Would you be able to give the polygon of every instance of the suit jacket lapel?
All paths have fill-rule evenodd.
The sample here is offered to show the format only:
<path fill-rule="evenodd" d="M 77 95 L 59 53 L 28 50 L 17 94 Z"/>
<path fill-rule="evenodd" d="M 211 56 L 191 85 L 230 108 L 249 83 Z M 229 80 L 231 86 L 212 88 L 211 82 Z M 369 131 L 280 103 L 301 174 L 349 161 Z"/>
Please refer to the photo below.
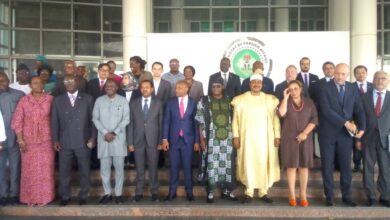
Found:
<path fill-rule="evenodd" d="M 337 101 L 339 107 L 342 108 L 342 104 L 341 106 L 340 103 L 338 99 L 339 95 L 339 91 L 338 91 L 337 87 L 334 82 L 331 81 L 327 82 L 331 85 L 329 85 L 332 93 L 336 95 L 332 98 L 335 98 Z M 344 92 L 344 98 L 346 94 Z M 344 90 L 345 91 L 346 91 L 345 87 Z"/>
<path fill-rule="evenodd" d="M 387 107 L 388 109 L 390 104 L 390 99 L 389 95 L 390 97 L 390 92 L 388 91 L 386 91 L 386 93 L 382 108 L 381 109 L 381 115 L 382 117 L 383 113 L 387 111 Z"/>

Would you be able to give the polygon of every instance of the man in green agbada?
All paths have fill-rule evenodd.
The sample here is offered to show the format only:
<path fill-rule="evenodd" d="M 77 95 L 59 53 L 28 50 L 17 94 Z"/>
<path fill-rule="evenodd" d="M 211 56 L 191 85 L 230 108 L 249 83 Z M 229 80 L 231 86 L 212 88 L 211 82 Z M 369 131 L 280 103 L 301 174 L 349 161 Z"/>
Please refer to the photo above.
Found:
<path fill-rule="evenodd" d="M 200 145 L 202 149 L 202 169 L 206 175 L 207 191 L 207 202 L 210 203 L 214 202 L 214 192 L 218 184 L 220 184 L 222 191 L 221 197 L 232 200 L 238 200 L 231 192 L 233 173 L 233 154 L 232 135 L 230 99 L 223 94 L 223 80 L 212 83 L 212 94 L 202 97 L 200 101 L 198 102 L 196 118 L 200 126 Z"/>

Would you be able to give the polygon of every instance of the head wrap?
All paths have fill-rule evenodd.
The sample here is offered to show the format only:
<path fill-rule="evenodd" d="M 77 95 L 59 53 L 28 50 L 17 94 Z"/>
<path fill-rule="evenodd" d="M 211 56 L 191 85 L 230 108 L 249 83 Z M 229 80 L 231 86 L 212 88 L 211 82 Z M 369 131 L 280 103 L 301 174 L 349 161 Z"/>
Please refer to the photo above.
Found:
<path fill-rule="evenodd" d="M 43 63 L 44 64 L 48 64 L 48 60 L 47 59 L 44 55 L 38 54 L 38 56 L 37 54 L 35 58 L 37 62 L 38 61 L 39 61 Z"/>
<path fill-rule="evenodd" d="M 250 81 L 254 80 L 258 80 L 263 81 L 263 76 L 259 74 L 252 74 L 250 78 Z"/>

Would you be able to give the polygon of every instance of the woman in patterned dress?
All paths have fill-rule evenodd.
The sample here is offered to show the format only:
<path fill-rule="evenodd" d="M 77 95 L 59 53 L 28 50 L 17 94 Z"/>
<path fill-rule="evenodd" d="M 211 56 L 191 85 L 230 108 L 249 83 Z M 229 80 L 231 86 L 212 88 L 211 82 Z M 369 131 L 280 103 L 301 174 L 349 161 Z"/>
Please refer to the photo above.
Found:
<path fill-rule="evenodd" d="M 54 154 L 51 142 L 50 115 L 50 111 L 53 97 L 45 93 L 43 80 L 38 76 L 33 76 L 30 81 L 31 93 L 21 98 L 17 106 L 13 116 L 11 126 L 17 136 L 17 141 L 21 151 L 21 172 L 20 195 L 20 202 L 28 204 L 29 206 L 38 205 L 45 205 L 50 202 L 55 198 Z"/>

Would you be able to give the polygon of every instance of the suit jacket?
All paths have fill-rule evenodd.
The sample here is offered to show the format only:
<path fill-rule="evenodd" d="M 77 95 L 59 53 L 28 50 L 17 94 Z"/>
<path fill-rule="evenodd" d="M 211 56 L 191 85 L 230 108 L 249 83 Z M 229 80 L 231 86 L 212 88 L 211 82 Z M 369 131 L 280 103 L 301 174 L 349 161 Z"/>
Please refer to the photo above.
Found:
<path fill-rule="evenodd" d="M 156 96 L 154 92 L 154 94 L 163 104 L 164 107 L 166 103 L 171 96 L 171 85 L 167 80 L 161 79 L 160 81 L 159 88 L 157 90 L 157 94 Z"/>
<path fill-rule="evenodd" d="M 228 96 L 231 100 L 232 99 L 236 96 L 241 94 L 241 81 L 239 77 L 233 73 L 229 72 L 229 75 L 227 84 L 225 89 L 224 90 L 224 94 Z M 217 81 L 217 79 L 221 80 L 222 79 L 223 80 L 220 72 L 218 72 L 213 74 L 209 77 L 208 90 L 208 95 L 211 95 L 212 93 L 211 88 L 212 90 L 212 84 Z"/>
<path fill-rule="evenodd" d="M 204 95 L 203 86 L 204 85 L 200 82 L 195 80 L 193 80 L 193 83 L 188 93 L 189 97 L 190 97 L 196 100 L 197 101 L 199 101 L 201 97 L 202 96 Z"/>
<path fill-rule="evenodd" d="M 157 145 L 161 142 L 163 115 L 163 105 L 161 101 L 156 97 L 152 97 L 149 108 L 147 116 L 147 120 L 145 122 L 142 107 L 143 109 L 142 96 L 130 102 L 130 122 L 128 126 L 127 135 L 127 139 L 128 145 L 134 145 L 136 149 L 142 143 L 145 136 L 148 146 L 157 148 Z"/>
<path fill-rule="evenodd" d="M 287 88 L 287 84 L 288 84 L 286 80 L 284 81 L 283 82 L 278 84 L 277 86 L 276 84 L 275 91 L 275 95 L 279 100 L 280 101 L 284 98 L 284 94 L 283 94 L 285 89 Z"/>
<path fill-rule="evenodd" d="M 319 134 L 325 137 L 333 138 L 337 135 L 342 132 L 346 133 L 347 131 L 344 125 L 346 121 L 354 121 L 357 126 L 359 130 L 365 130 L 366 126 L 365 115 L 362 106 L 360 97 L 356 90 L 351 83 L 345 81 L 345 90 L 343 102 L 343 105 L 340 104 L 338 99 L 339 93 L 334 81 L 334 80 L 327 82 L 323 88 L 323 90 L 320 94 L 319 103 L 320 112 L 319 117 L 320 120 L 319 125 Z"/>
<path fill-rule="evenodd" d="M 61 146 L 65 148 L 77 148 L 84 147 L 89 139 L 96 137 L 96 130 L 92 122 L 93 100 L 92 96 L 84 93 L 79 92 L 76 98 L 75 103 L 73 108 L 71 105 L 67 92 L 55 98 L 53 102 L 51 116 L 51 134 L 53 142 L 59 141 Z"/>
<path fill-rule="evenodd" d="M 52 92 L 51 95 L 56 96 L 63 95 L 61 94 L 67 93 L 65 86 L 63 80 L 64 82 L 64 77 L 60 77 L 62 78 L 58 78 L 56 83 L 55 87 Z M 76 76 L 79 82 L 78 87 L 78 91 L 83 93 L 86 92 L 87 86 L 87 80 L 84 78 L 80 76 Z"/>
<path fill-rule="evenodd" d="M 313 99 L 312 94 L 310 94 L 310 88 L 313 84 L 314 83 L 317 81 L 319 81 L 319 77 L 317 75 L 310 73 L 309 74 L 309 88 L 307 88 L 304 82 L 303 77 L 301 72 L 298 74 L 296 79 L 303 83 L 304 87 L 304 95 L 307 97 L 309 97 Z"/>
<path fill-rule="evenodd" d="M 373 89 L 373 84 L 369 82 L 365 82 L 367 83 L 367 89 L 365 93 L 372 93 Z M 360 94 L 360 88 L 358 83 L 357 81 L 353 83 L 353 84 L 357 90 L 358 93 L 362 96 L 364 96 Z"/>
<path fill-rule="evenodd" d="M 262 89 L 261 91 L 265 93 L 273 95 L 274 93 L 274 85 L 273 80 L 267 77 L 263 76 L 263 84 Z M 242 93 L 249 91 L 250 91 L 250 85 L 249 87 L 250 81 L 250 77 L 249 77 L 243 81 L 241 89 Z"/>
<path fill-rule="evenodd" d="M 379 131 L 380 139 L 383 148 L 388 149 L 389 146 L 388 137 L 390 134 L 390 92 L 386 90 L 386 95 L 383 104 L 380 117 L 378 118 L 375 113 L 375 106 L 373 96 L 373 91 L 363 94 L 362 101 L 364 110 L 366 117 L 367 125 L 365 133 L 362 139 L 363 146 L 370 146 L 374 144 L 375 131 L 377 130 Z"/>
<path fill-rule="evenodd" d="M 309 88 L 309 91 L 310 97 L 313 101 L 316 106 L 318 111 L 320 110 L 319 107 L 319 102 L 320 94 L 323 90 L 323 88 L 327 83 L 326 78 L 324 77 L 317 81 L 313 82 Z M 332 81 L 331 79 L 330 81 Z"/>
<path fill-rule="evenodd" d="M 184 135 L 183 137 L 186 144 L 191 146 L 195 143 L 199 143 L 199 130 L 196 123 L 195 118 L 196 113 L 197 109 L 197 104 L 195 100 L 188 96 L 188 102 L 186 110 L 183 119 L 181 119 L 180 114 L 178 97 L 171 97 L 167 102 L 164 114 L 163 129 L 163 134 L 162 139 L 167 139 L 171 145 L 177 143 L 179 139 L 179 133 L 182 128 Z"/>
<path fill-rule="evenodd" d="M 100 89 L 100 82 L 99 78 L 97 78 L 90 80 L 87 84 L 87 89 L 86 89 L 88 94 L 92 96 L 94 99 L 94 101 L 99 97 L 105 94 L 105 91 Z"/>

